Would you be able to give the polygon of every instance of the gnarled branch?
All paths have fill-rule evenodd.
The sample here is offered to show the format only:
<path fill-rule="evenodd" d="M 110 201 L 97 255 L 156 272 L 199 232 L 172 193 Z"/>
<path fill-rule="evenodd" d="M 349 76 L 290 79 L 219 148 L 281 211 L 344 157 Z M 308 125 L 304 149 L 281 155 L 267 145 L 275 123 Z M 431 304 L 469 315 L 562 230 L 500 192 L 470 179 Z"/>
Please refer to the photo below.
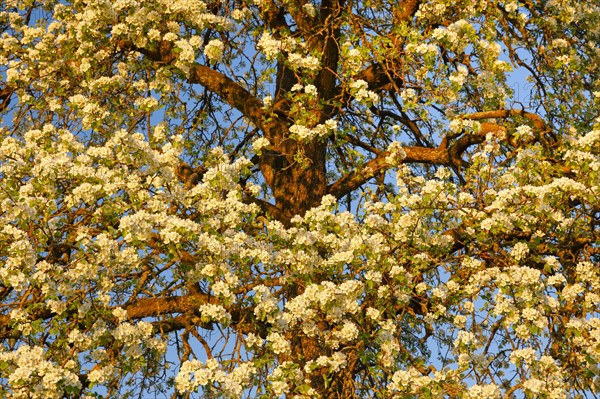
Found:
<path fill-rule="evenodd" d="M 247 118 L 256 126 L 261 129 L 270 140 L 274 140 L 282 136 L 282 132 L 287 131 L 287 126 L 274 115 L 267 115 L 263 108 L 264 104 L 241 85 L 225 75 L 207 66 L 195 63 L 190 66 L 187 82 L 194 84 L 199 84 L 218 95 L 225 102 L 242 113 Z M 136 51 L 142 54 L 151 60 L 158 63 L 169 64 L 174 62 L 176 58 L 170 42 L 164 41 L 153 49 L 140 48 L 129 42 L 120 42 L 116 45 L 119 47 Z"/>
<path fill-rule="evenodd" d="M 328 187 L 328 193 L 338 198 L 340 198 L 366 183 L 369 180 L 379 174 L 384 172 L 388 169 L 393 166 L 386 158 L 390 155 L 390 151 L 383 151 L 378 156 L 371 160 L 361 167 L 350 172 Z M 403 147 L 406 155 L 402 163 L 421 163 L 447 165 L 451 164 L 448 151 L 445 147 L 441 146 L 437 148 L 413 147 Z"/>

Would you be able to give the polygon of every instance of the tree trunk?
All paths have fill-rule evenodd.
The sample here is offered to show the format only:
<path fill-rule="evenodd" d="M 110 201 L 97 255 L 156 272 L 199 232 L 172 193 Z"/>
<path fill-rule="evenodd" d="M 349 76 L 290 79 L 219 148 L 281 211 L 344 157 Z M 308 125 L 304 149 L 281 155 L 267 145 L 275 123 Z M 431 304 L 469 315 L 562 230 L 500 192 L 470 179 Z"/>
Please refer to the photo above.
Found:
<path fill-rule="evenodd" d="M 325 166 L 326 145 L 316 140 L 306 143 L 296 142 L 288 138 L 274 144 L 272 150 L 264 152 L 260 159 L 259 165 L 266 182 L 272 191 L 276 207 L 281 211 L 277 218 L 287 226 L 291 218 L 296 215 L 302 215 L 311 208 L 320 204 L 321 198 L 327 193 L 326 164 Z"/>

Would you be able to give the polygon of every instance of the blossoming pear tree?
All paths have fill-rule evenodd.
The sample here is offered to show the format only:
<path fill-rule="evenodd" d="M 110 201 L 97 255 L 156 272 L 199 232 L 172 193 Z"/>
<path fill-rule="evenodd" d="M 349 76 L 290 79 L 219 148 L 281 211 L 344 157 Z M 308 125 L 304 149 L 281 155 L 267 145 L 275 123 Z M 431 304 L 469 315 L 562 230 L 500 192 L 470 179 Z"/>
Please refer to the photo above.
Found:
<path fill-rule="evenodd" d="M 0 398 L 473 398 L 591 398 L 600 395 L 600 6 L 597 1 L 550 0 L 2 0 L 0 12 Z"/>

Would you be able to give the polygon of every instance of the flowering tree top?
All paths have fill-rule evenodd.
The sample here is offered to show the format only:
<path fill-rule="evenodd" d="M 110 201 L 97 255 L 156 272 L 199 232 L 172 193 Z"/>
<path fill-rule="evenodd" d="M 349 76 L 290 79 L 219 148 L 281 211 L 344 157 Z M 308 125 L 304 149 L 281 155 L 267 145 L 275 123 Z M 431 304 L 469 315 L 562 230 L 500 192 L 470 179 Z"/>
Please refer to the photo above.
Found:
<path fill-rule="evenodd" d="M 96 398 L 161 396 L 176 398 L 554 398 L 596 397 L 600 391 L 600 186 L 600 7 L 596 2 L 529 0 L 278 1 L 120 0 L 4 0 L 0 12 L 0 396 L 15 398 Z"/>

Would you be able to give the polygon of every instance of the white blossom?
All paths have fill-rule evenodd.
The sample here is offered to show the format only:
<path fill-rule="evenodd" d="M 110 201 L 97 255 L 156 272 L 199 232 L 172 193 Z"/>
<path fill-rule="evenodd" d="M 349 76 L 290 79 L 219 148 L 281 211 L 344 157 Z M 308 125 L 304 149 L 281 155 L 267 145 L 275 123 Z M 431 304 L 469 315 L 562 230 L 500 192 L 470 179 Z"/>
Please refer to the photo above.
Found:
<path fill-rule="evenodd" d="M 210 61 L 215 62 L 220 61 L 223 55 L 224 51 L 224 44 L 221 40 L 217 39 L 211 39 L 206 45 L 204 49 L 204 54 Z"/>

